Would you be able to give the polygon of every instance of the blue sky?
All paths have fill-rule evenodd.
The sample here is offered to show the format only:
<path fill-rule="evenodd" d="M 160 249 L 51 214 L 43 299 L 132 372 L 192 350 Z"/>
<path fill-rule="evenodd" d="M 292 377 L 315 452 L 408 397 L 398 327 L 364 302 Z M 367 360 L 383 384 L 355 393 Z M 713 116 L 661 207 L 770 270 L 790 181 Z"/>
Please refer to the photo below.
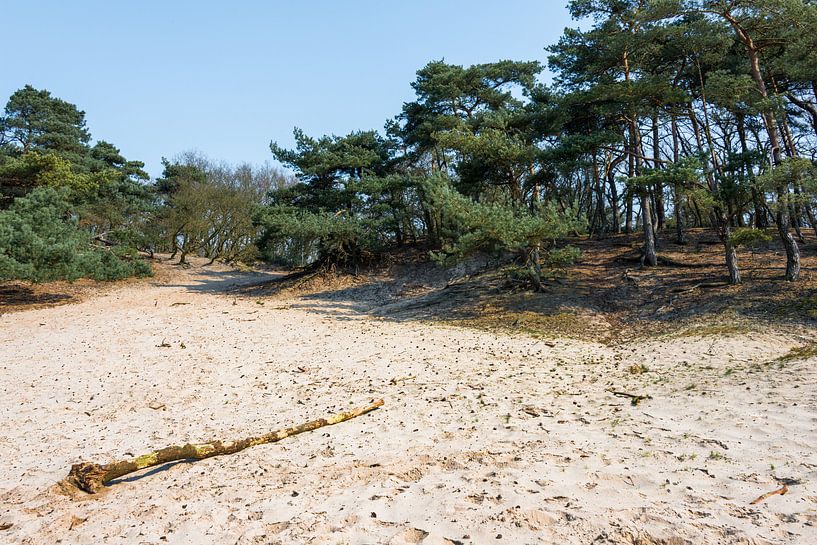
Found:
<path fill-rule="evenodd" d="M 420 0 L 400 2 L 384 0 L 240 1 L 177 0 L 145 1 L 78 0 L 74 1 L 0 0 L 4 22 L 3 42 L 9 49 L 0 68 L 0 98 L 3 103 L 12 92 L 26 84 L 46 89 L 86 111 L 88 124 L 94 138 L 109 140 L 121 148 L 126 157 L 144 161 L 151 175 L 160 175 L 160 160 L 193 148 L 221 161 L 261 163 L 270 159 L 269 140 L 291 146 L 293 126 L 300 126 L 310 135 L 345 134 L 353 130 L 379 128 L 412 97 L 411 82 L 417 69 L 435 58 L 464 65 L 507 59 L 546 61 L 545 46 L 556 41 L 565 26 L 574 26 L 565 8 L 566 0 Z"/>

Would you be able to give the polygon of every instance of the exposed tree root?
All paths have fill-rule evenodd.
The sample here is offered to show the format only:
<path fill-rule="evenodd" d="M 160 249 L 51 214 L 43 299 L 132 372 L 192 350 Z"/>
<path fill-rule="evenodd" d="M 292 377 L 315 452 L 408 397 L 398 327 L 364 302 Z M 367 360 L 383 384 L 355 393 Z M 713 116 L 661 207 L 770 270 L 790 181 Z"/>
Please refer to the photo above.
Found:
<path fill-rule="evenodd" d="M 725 287 L 731 285 L 727 282 L 702 282 L 686 287 L 682 287 L 672 288 L 670 291 L 673 293 L 685 293 L 697 290 L 698 289 L 711 289 Z"/>
<path fill-rule="evenodd" d="M 342 422 L 370 412 L 383 405 L 383 399 L 372 402 L 370 405 L 335 414 L 329 417 L 311 421 L 297 426 L 271 432 L 260 436 L 227 442 L 216 440 L 207 443 L 170 446 L 130 460 L 114 462 L 104 465 L 88 462 L 74 464 L 65 480 L 66 483 L 91 494 L 96 493 L 113 480 L 140 470 L 180 460 L 199 460 L 216 456 L 232 454 L 254 446 L 276 442 L 284 438 Z"/>
<path fill-rule="evenodd" d="M 657 264 L 668 267 L 687 268 L 701 268 L 705 266 L 700 264 L 680 261 L 661 255 L 657 255 Z M 631 263 L 637 263 L 642 264 L 644 257 L 643 248 L 634 252 L 629 252 L 615 257 L 614 260 L 618 262 Z"/>

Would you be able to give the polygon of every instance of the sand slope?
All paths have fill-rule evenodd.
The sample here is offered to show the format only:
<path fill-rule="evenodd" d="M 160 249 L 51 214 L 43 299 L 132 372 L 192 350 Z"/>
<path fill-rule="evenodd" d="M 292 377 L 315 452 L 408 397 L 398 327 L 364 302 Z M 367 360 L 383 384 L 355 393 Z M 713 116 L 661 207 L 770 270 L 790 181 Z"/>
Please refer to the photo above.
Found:
<path fill-rule="evenodd" d="M 817 360 L 771 363 L 801 340 L 794 334 L 784 338 L 765 333 L 720 337 L 658 339 L 647 344 L 612 347 L 563 339 L 554 343 L 423 323 L 374 318 L 357 312 L 354 302 L 302 299 L 257 301 L 223 294 L 230 285 L 260 278 L 212 266 L 180 272 L 173 279 L 124 286 L 78 304 L 0 315 L 0 525 L 0 543 L 296 544 L 617 543 L 803 543 L 817 543 Z M 235 438 L 318 417 L 378 397 L 386 398 L 384 409 L 340 425 L 226 457 L 175 465 L 117 484 L 98 497 L 80 501 L 57 494 L 53 485 L 80 459 L 107 462 L 169 444 L 213 438 Z M 780 480 L 792 481 L 789 493 L 750 507 L 749 501 L 777 487 Z M 609 388 L 654 396 L 637 407 L 605 390 Z M 645 365 L 647 372 L 632 374 L 633 364 Z"/>

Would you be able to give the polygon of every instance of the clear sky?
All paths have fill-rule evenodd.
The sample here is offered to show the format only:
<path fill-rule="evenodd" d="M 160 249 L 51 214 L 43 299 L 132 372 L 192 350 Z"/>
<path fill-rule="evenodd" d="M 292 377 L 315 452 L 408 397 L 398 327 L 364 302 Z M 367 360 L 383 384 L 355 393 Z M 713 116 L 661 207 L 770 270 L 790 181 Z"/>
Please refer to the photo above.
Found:
<path fill-rule="evenodd" d="M 410 85 L 416 71 L 429 61 L 444 58 L 447 62 L 466 65 L 506 59 L 546 61 L 545 46 L 556 41 L 565 26 L 574 26 L 565 8 L 566 0 L 230 0 L 122 0 L 0 0 L 6 54 L 0 67 L 0 101 L 27 83 L 45 89 L 85 110 L 93 138 L 108 140 L 120 147 L 127 158 L 143 160 L 152 176 L 161 174 L 160 159 L 194 148 L 217 160 L 260 163 L 271 159 L 269 140 L 290 146 L 293 126 L 302 127 L 309 135 L 344 134 L 357 129 L 380 129 L 412 96 Z"/>

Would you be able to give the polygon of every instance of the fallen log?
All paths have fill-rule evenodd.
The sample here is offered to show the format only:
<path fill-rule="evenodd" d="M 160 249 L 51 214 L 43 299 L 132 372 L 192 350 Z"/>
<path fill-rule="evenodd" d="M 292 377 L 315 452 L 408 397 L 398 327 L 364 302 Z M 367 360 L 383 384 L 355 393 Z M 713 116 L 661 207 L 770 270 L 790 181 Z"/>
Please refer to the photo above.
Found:
<path fill-rule="evenodd" d="M 74 464 L 65 480 L 66 483 L 91 494 L 97 493 L 111 481 L 140 470 L 180 460 L 199 460 L 222 455 L 232 454 L 254 446 L 276 442 L 288 437 L 320 428 L 325 426 L 337 424 L 372 411 L 383 405 L 384 400 L 373 401 L 370 405 L 335 414 L 329 417 L 315 420 L 296 426 L 275 431 L 259 436 L 235 441 L 223 442 L 218 440 L 197 444 L 190 444 L 170 446 L 130 460 L 119 461 L 104 465 L 88 462 Z"/>

